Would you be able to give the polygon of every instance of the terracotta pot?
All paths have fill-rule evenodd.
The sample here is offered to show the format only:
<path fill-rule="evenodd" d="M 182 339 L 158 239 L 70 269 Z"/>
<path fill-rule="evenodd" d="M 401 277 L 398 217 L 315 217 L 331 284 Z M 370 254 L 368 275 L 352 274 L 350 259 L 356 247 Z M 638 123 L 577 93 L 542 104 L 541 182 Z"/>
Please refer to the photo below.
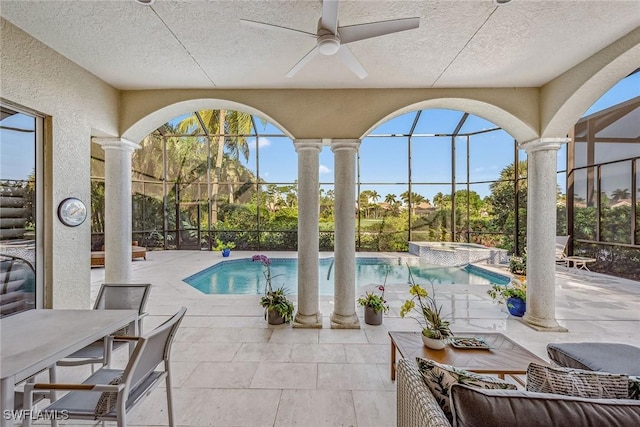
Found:
<path fill-rule="evenodd" d="M 364 319 L 366 324 L 373 325 L 378 325 L 382 324 L 383 318 L 383 312 L 382 310 L 376 313 L 372 307 L 366 306 L 364 308 Z"/>
<path fill-rule="evenodd" d="M 427 337 L 423 334 L 421 334 L 422 340 L 424 345 L 429 348 L 435 350 L 441 350 L 445 348 L 445 340 L 441 339 L 435 339 Z"/>

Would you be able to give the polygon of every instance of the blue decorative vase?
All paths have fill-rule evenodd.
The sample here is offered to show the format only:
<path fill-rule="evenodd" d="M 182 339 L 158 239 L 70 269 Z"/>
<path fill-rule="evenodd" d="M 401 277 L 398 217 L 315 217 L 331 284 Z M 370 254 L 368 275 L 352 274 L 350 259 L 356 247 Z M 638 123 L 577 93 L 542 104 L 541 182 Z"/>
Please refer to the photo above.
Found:
<path fill-rule="evenodd" d="M 526 302 L 519 298 L 511 297 L 507 299 L 507 307 L 510 314 L 516 317 L 522 317 L 526 310 Z"/>
<path fill-rule="evenodd" d="M 228 248 L 226 248 L 222 250 L 222 253 L 223 257 L 229 257 L 230 255 L 231 250 Z"/>

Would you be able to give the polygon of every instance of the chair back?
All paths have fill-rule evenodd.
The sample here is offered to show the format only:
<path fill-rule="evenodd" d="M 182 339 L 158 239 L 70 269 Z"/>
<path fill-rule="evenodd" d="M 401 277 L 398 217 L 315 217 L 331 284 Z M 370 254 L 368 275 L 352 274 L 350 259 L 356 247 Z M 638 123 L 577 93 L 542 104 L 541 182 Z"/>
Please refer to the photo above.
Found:
<path fill-rule="evenodd" d="M 555 253 L 556 260 L 562 260 L 567 256 L 566 252 L 567 244 L 569 240 L 570 236 L 566 235 L 568 236 L 556 236 Z"/>
<path fill-rule="evenodd" d="M 133 390 L 153 372 L 161 362 L 165 362 L 165 368 L 168 366 L 170 355 L 171 346 L 179 325 L 183 318 L 186 312 L 186 307 L 182 307 L 178 312 L 169 319 L 149 333 L 142 335 L 133 353 L 125 370 L 123 377 L 124 382 L 128 384 L 129 390 Z"/>
<path fill-rule="evenodd" d="M 143 314 L 146 306 L 151 284 L 125 284 L 103 283 L 99 291 L 95 302 L 94 309 L 119 310 L 137 310 L 139 315 Z"/>

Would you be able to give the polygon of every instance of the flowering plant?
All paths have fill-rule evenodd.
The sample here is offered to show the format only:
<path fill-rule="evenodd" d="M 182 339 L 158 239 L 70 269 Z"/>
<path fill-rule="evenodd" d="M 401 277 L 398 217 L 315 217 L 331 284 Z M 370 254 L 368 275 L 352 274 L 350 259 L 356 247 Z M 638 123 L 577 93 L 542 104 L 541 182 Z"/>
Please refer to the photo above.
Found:
<path fill-rule="evenodd" d="M 365 296 L 359 297 L 357 301 L 360 306 L 368 307 L 372 308 L 375 313 L 384 312 L 388 312 L 389 306 L 384 298 L 385 285 L 380 285 L 376 288 L 381 291 L 381 295 L 378 295 L 373 292 L 366 292 Z"/>
<path fill-rule="evenodd" d="M 506 303 L 509 298 L 518 298 L 525 302 L 526 302 L 526 278 L 521 275 L 519 279 L 513 279 L 508 285 L 493 285 L 486 293 L 492 298 L 495 303 Z"/>
<path fill-rule="evenodd" d="M 407 266 L 409 270 L 409 277 L 411 285 L 409 292 L 412 296 L 410 299 L 405 301 L 400 311 L 400 316 L 404 318 L 408 314 L 413 311 L 417 312 L 420 316 L 419 317 L 411 316 L 418 322 L 422 329 L 422 334 L 428 338 L 439 339 L 447 338 L 454 335 L 450 328 L 450 322 L 443 319 L 441 312 L 443 307 L 437 305 L 434 297 L 429 296 L 429 293 L 421 286 L 415 283 L 410 268 Z"/>
<path fill-rule="evenodd" d="M 284 285 L 274 290 L 272 287 L 272 278 L 277 276 L 272 276 L 270 267 L 271 261 L 266 255 L 259 254 L 252 256 L 252 261 L 260 261 L 265 267 L 263 274 L 266 280 L 265 293 L 263 297 L 261 297 L 260 303 L 263 308 L 265 308 L 265 318 L 269 318 L 269 312 L 277 312 L 287 324 L 293 320 L 294 306 L 292 302 L 286 297 L 287 293 Z"/>

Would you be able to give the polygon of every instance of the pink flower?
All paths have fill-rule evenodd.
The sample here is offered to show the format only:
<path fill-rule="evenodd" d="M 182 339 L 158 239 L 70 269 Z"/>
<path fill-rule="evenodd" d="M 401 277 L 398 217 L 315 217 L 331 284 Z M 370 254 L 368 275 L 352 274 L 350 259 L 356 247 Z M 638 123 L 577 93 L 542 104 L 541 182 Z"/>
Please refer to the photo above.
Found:
<path fill-rule="evenodd" d="M 258 261 L 262 262 L 263 265 L 268 266 L 269 266 L 271 262 L 269 258 L 265 255 L 261 254 L 257 254 L 252 256 L 252 261 Z"/>

